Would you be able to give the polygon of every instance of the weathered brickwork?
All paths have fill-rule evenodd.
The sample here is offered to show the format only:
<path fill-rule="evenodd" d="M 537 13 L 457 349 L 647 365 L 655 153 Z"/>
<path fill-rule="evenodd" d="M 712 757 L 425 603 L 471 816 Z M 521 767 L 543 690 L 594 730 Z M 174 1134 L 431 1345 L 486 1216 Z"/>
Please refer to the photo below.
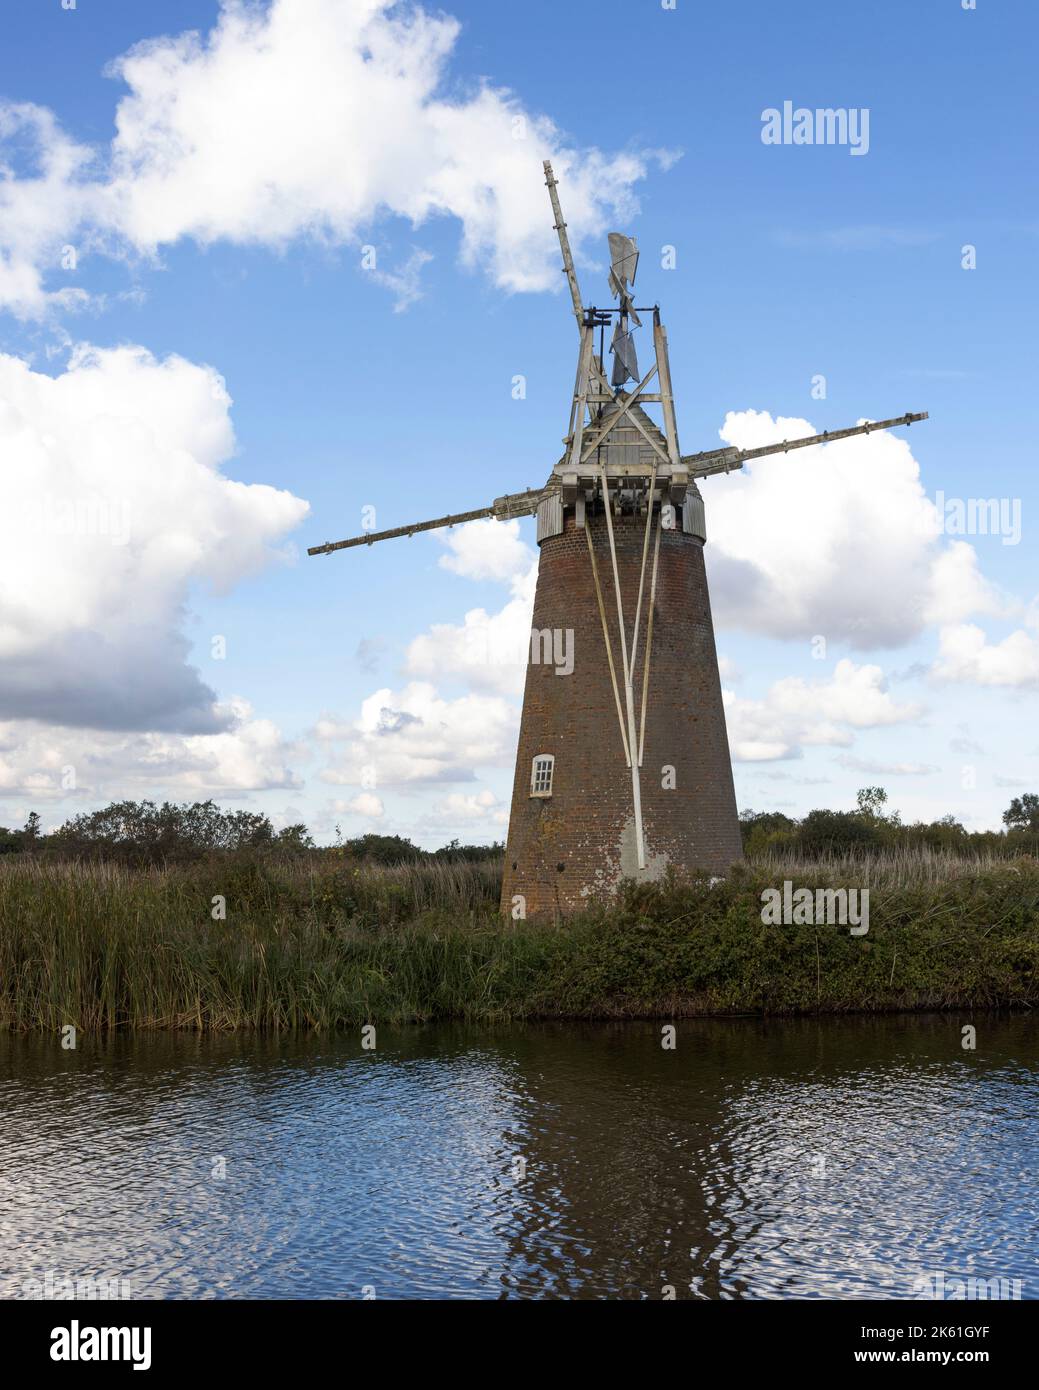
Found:
<path fill-rule="evenodd" d="M 515 894 L 524 896 L 527 917 L 580 910 L 591 898 L 610 895 L 623 877 L 656 878 L 672 863 L 681 871 L 702 868 L 722 873 L 742 853 L 701 540 L 676 529 L 661 534 L 641 788 L 648 867 L 638 871 L 630 774 L 624 755 L 585 534 L 568 509 L 563 532 L 542 542 L 532 627 L 573 631 L 573 672 L 562 676 L 551 663 L 528 664 L 507 846 L 502 911 L 510 913 Z M 614 520 L 626 628 L 630 637 L 639 582 L 645 521 L 627 516 Z M 612 571 L 605 517 L 598 514 L 590 525 L 620 684 L 620 652 Z M 555 755 L 552 796 L 541 799 L 530 796 L 532 760 L 540 753 Z M 644 614 L 635 673 L 636 709 L 640 708 L 646 631 Z M 674 789 L 664 789 L 668 768 L 673 768 Z"/>

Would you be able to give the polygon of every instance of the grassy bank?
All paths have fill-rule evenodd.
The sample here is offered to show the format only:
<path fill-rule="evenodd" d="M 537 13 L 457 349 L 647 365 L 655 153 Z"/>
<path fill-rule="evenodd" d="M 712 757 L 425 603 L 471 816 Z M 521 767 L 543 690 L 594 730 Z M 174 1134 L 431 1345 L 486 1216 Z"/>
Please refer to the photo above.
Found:
<path fill-rule="evenodd" d="M 499 863 L 440 863 L 358 868 L 329 854 L 300 861 L 218 860 L 178 868 L 134 870 L 112 866 L 40 862 L 15 854 L 0 860 L 0 1027 L 11 1029 L 110 1028 L 294 1029 L 452 1018 L 499 1020 L 541 1017 L 674 1017 L 695 1014 L 1034 1006 L 1039 999 L 1039 862 L 963 859 L 924 852 L 861 860 L 802 861 L 767 858 L 741 866 L 726 879 L 630 889 L 614 905 L 562 923 L 531 924 L 498 919 Z M 869 887 L 869 932 L 856 938 L 841 926 L 765 926 L 761 920 L 761 892 L 788 879 L 797 887 Z M 213 920 L 213 898 L 224 899 L 226 918 Z"/>

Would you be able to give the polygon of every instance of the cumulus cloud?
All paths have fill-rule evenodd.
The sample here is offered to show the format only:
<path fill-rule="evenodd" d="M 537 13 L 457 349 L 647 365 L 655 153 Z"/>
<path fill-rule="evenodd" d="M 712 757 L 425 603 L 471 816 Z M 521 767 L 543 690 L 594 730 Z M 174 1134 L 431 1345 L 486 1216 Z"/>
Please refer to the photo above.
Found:
<path fill-rule="evenodd" d="M 1039 639 L 1023 629 L 1017 629 L 1000 642 L 990 643 L 981 627 L 970 624 L 957 624 L 942 628 L 940 635 L 939 652 L 932 670 L 933 676 L 940 681 L 973 683 L 993 687 L 1033 687 L 1039 684 Z"/>
<path fill-rule="evenodd" d="M 448 552 L 440 558 L 440 565 L 463 578 L 490 580 L 507 585 L 513 596 L 495 613 L 480 607 L 467 611 L 461 624 L 436 624 L 409 644 L 404 667 L 410 676 L 439 681 L 462 681 L 477 690 L 516 696 L 522 692 L 529 650 L 531 622 L 538 561 L 536 553 L 521 538 L 519 521 L 499 522 L 488 518 L 456 528 L 442 538 Z"/>
<path fill-rule="evenodd" d="M 920 706 L 896 703 L 885 689 L 882 669 L 874 665 L 857 666 L 848 659 L 841 659 L 828 680 L 810 682 L 795 676 L 774 683 L 763 700 L 738 697 L 730 690 L 723 691 L 731 753 L 734 760 L 752 762 L 801 757 L 803 747 L 813 745 L 850 746 L 856 730 L 911 721 L 921 714 Z"/>
<path fill-rule="evenodd" d="M 357 242 L 381 215 L 402 216 L 416 226 L 445 215 L 460 223 L 462 261 L 483 268 L 495 284 L 511 292 L 559 288 L 558 255 L 541 184 L 541 160 L 551 157 L 566 186 L 568 226 L 576 247 L 636 209 L 632 190 L 655 158 L 666 165 L 672 157 L 661 152 L 608 153 L 571 147 L 549 118 L 527 110 L 512 92 L 485 83 L 463 91 L 448 66 L 461 27 L 452 17 L 382 0 L 275 0 L 266 7 L 225 0 L 213 30 L 148 39 L 113 62 L 108 71 L 128 88 L 115 110 L 115 137 L 106 151 L 89 151 L 66 137 L 51 114 L 38 108 L 0 107 L 0 141 L 16 127 L 33 135 L 29 170 L 3 171 L 4 232 L 0 244 L 0 302 L 28 316 L 47 304 L 43 273 L 63 241 L 79 236 L 84 245 L 151 255 L 183 238 L 281 247 L 300 235 L 330 244 Z M 417 294 L 422 261 L 388 274 L 400 305 Z"/>
<path fill-rule="evenodd" d="M 192 798 L 213 795 L 233 797 L 257 791 L 278 788 L 299 788 L 303 783 L 291 764 L 305 755 L 303 748 L 287 742 L 272 721 L 255 717 L 249 702 L 236 698 L 220 711 L 229 726 L 217 734 L 183 736 L 165 733 L 98 732 L 77 727 L 48 727 L 33 721 L 0 721 L 0 796 L 24 796 L 40 802 L 84 798 L 92 801 L 146 793 L 156 788 L 162 796 Z"/>
<path fill-rule="evenodd" d="M 74 265 L 62 266 L 62 244 L 74 230 L 94 221 L 96 187 L 89 181 L 95 159 L 94 152 L 65 135 L 51 111 L 31 103 L 12 103 L 0 100 L 0 305 L 26 318 L 42 313 L 49 305 L 69 309 L 82 305 L 89 296 L 68 281 Z M 48 291 L 43 284 L 47 270 L 63 274 L 66 283 Z"/>
<path fill-rule="evenodd" d="M 349 722 L 328 715 L 317 722 L 314 735 L 328 748 L 329 760 L 320 777 L 328 782 L 369 788 L 400 784 L 473 781 L 477 766 L 509 766 L 513 759 L 520 711 L 501 697 L 473 694 L 447 700 L 428 682 L 411 682 L 400 692 L 385 688 L 375 692 L 363 702 L 359 719 Z"/>
<path fill-rule="evenodd" d="M 465 829 L 471 833 L 474 829 L 486 830 L 503 829 L 508 825 L 509 811 L 489 788 L 473 794 L 451 793 L 433 805 L 430 812 L 421 822 L 422 826 L 429 829 Z"/>
<path fill-rule="evenodd" d="M 333 810 L 337 813 L 359 816 L 367 820 L 379 820 L 384 817 L 385 809 L 381 798 L 370 792 L 362 792 L 347 800 L 337 799 L 332 802 Z"/>
<path fill-rule="evenodd" d="M 708 561 L 715 615 L 720 626 L 730 625 L 780 638 L 809 638 L 817 634 L 864 649 L 904 644 L 934 621 L 958 621 L 975 612 L 999 612 L 999 599 L 978 571 L 976 552 L 966 541 L 943 542 L 937 508 L 925 494 L 905 430 L 862 436 L 755 461 L 738 474 L 703 480 L 709 538 Z M 752 410 L 728 413 L 720 435 L 728 443 L 744 449 L 818 432 L 812 422 Z"/>
<path fill-rule="evenodd" d="M 308 504 L 282 490 L 236 482 L 220 472 L 234 445 L 228 394 L 218 373 L 175 356 L 160 361 L 138 346 L 107 350 L 82 347 L 56 378 L 36 372 L 18 358 L 0 355 L 0 542 L 5 556 L 0 588 L 0 718 L 35 719 L 66 726 L 203 734 L 232 728 L 235 720 L 187 661 L 188 644 L 180 629 L 189 585 L 200 581 L 221 592 L 271 561 L 284 534 L 304 518 Z"/>
<path fill-rule="evenodd" d="M 409 643 L 403 668 L 412 679 L 403 690 L 380 689 L 363 701 L 358 719 L 351 720 L 329 715 L 318 721 L 314 732 L 328 759 L 320 777 L 330 783 L 375 787 L 475 781 L 478 767 L 512 767 L 520 712 L 513 698 L 523 690 L 538 555 L 522 540 L 518 521 L 502 523 L 487 519 L 458 527 L 438 537 L 444 550 L 439 565 L 462 578 L 503 584 L 513 595 L 496 613 L 479 607 L 466 613 L 462 624 L 438 623 Z M 490 791 L 451 793 L 431 805 L 420 826 L 433 830 L 499 827 L 507 823 L 507 811 Z M 459 686 L 467 693 L 452 699 L 441 692 L 440 685 Z"/>
<path fill-rule="evenodd" d="M 927 624 L 956 623 L 974 614 L 998 615 L 1005 610 L 1005 605 L 990 582 L 985 579 L 978 567 L 977 553 L 969 543 L 955 540 L 933 558 L 930 587 L 923 615 Z"/>
<path fill-rule="evenodd" d="M 527 580 L 533 568 L 536 576 L 537 554 L 521 537 L 520 524 L 517 520 L 503 521 L 485 518 L 438 533 L 438 538 L 448 553 L 441 556 L 438 563 L 441 567 L 459 576 L 475 580 L 491 580 L 512 585 L 516 580 Z"/>

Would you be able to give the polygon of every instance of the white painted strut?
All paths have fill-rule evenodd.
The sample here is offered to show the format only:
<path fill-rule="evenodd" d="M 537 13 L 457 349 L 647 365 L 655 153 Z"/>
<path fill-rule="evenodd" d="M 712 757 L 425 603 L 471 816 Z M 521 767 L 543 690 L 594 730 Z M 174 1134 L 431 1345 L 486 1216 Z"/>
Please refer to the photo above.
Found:
<path fill-rule="evenodd" d="M 653 564 L 652 568 L 644 663 L 642 696 L 640 716 L 641 720 L 637 759 L 638 766 L 642 767 L 649 684 L 651 650 L 652 652 L 653 621 L 661 534 L 659 517 L 655 533 Z"/>
<path fill-rule="evenodd" d="M 653 506 L 657 473 L 656 466 L 654 463 L 648 494 L 647 518 L 646 525 L 633 632 L 630 666 L 633 676 L 638 644 L 640 621 L 650 533 L 652 524 Z"/>
<path fill-rule="evenodd" d="M 591 533 L 585 520 L 585 531 L 597 601 L 601 622 L 612 687 L 626 763 L 629 768 L 632 761 L 618 687 L 615 666 L 609 634 L 605 608 Z"/>
<path fill-rule="evenodd" d="M 634 756 L 637 745 L 631 670 L 628 659 L 622 600 L 608 484 L 605 468 L 600 465 L 600 472 L 615 587 L 621 645 L 628 733 L 628 748 L 632 753 L 630 758 L 638 866 L 641 870 L 646 868 L 646 861 L 638 764 L 638 758 Z"/>

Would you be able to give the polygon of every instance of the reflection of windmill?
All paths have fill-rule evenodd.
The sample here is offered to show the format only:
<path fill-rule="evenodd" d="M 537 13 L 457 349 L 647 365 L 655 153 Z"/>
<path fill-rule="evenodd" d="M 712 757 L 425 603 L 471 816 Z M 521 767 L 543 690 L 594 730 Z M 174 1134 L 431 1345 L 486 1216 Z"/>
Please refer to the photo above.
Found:
<path fill-rule="evenodd" d="M 583 306 L 551 166 L 544 168 L 581 342 L 565 452 L 542 489 L 503 496 L 487 507 L 313 547 L 311 556 L 489 516 L 504 519 L 536 513 L 540 559 L 506 857 L 503 910 L 521 897 L 528 915 L 579 907 L 625 878 L 658 878 L 667 868 L 724 870 L 741 852 L 704 561 L 704 507 L 694 479 L 740 468 L 746 460 L 923 420 L 927 414 L 914 414 L 749 450 L 726 448 L 682 456 L 678 443 L 666 335 L 657 306 L 651 309 L 654 362 L 640 379 L 632 334 L 641 323 L 632 292 L 638 253 L 633 239 L 611 233 L 610 287 L 620 306 L 605 310 Z M 604 375 L 605 331 L 613 319 L 611 380 Z M 643 410 L 649 403 L 661 408 L 660 425 Z M 558 658 L 571 642 L 572 664 Z"/>

